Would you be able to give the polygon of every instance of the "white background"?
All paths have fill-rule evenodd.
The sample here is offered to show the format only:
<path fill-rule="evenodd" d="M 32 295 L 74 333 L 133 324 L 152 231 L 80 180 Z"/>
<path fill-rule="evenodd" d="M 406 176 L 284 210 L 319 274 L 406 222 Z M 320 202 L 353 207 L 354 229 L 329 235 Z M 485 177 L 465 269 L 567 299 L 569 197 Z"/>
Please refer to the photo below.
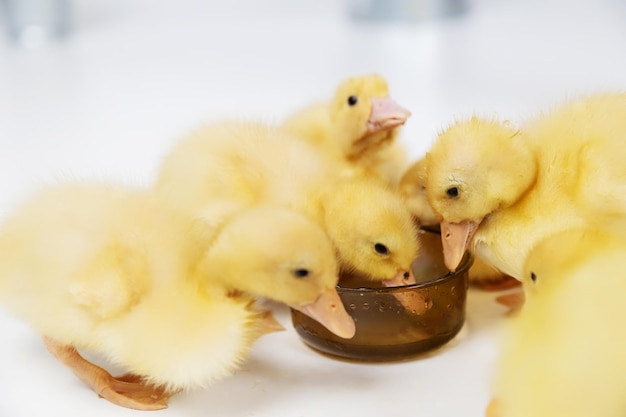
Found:
<path fill-rule="evenodd" d="M 277 121 L 299 106 L 330 96 L 336 84 L 348 76 L 377 72 L 387 77 L 394 98 L 414 113 L 401 134 L 412 160 L 425 153 L 438 131 L 453 121 L 475 113 L 521 120 L 579 93 L 626 87 L 626 3 L 615 0 L 564 1 L 550 0 L 476 0 L 465 15 L 451 19 L 432 19 L 412 23 L 381 24 L 351 21 L 343 2 L 328 0 L 236 0 L 228 2 L 197 0 L 74 0 L 72 35 L 63 43 L 27 50 L 0 38 L 0 215 L 34 186 L 59 178 L 102 178 L 149 185 L 160 159 L 174 141 L 201 123 L 229 116 Z M 497 354 L 497 340 L 504 322 L 503 309 L 494 303 L 495 293 L 469 292 L 468 321 L 460 336 L 444 348 L 411 362 L 377 365 L 350 364 L 321 357 L 304 346 L 297 338 L 284 308 L 276 310 L 287 331 L 260 339 L 241 372 L 209 389 L 175 396 L 162 416 L 312 417 L 361 416 L 481 417 L 489 398 L 490 372 Z M 97 397 L 46 352 L 38 336 L 0 310 L 0 417 L 62 416 L 67 417 L 133 416 L 141 413 L 116 407 Z"/>

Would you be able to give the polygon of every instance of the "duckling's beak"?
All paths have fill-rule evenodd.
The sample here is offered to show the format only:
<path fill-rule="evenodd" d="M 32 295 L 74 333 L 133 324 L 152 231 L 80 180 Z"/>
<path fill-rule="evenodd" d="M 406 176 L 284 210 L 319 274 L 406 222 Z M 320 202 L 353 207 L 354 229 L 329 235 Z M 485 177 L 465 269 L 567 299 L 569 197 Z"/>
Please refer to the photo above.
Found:
<path fill-rule="evenodd" d="M 462 259 L 469 245 L 480 222 L 467 220 L 459 223 L 452 223 L 445 221 L 441 221 L 440 226 L 444 259 L 445 266 L 451 271 L 455 271 Z"/>
<path fill-rule="evenodd" d="M 389 130 L 404 124 L 407 119 L 411 114 L 411 112 L 397 104 L 395 101 L 387 97 L 382 98 L 376 97 L 371 99 L 372 109 L 370 117 L 368 121 L 368 134 Z"/>
<path fill-rule="evenodd" d="M 408 285 L 416 284 L 416 279 L 411 269 L 407 270 L 409 271 L 403 270 L 399 270 L 395 277 L 383 281 L 383 284 L 387 287 L 405 286 Z"/>
<path fill-rule="evenodd" d="M 336 290 L 333 288 L 320 295 L 314 302 L 303 306 L 293 307 L 296 309 L 317 321 L 324 326 L 330 331 L 340 337 L 345 339 L 349 339 L 353 337 L 356 331 L 355 322 L 345 309 L 343 304 Z"/>

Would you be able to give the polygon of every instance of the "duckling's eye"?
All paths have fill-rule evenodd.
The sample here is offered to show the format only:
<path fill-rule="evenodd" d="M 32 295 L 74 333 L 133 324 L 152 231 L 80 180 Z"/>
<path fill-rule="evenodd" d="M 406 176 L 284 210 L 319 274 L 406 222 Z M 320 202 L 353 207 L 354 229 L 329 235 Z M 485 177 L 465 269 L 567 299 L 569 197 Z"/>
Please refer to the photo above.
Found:
<path fill-rule="evenodd" d="M 300 268 L 302 269 L 297 269 L 293 270 L 293 273 L 294 277 L 299 278 L 304 278 L 308 276 L 309 275 L 309 271 L 308 269 Z"/>
<path fill-rule="evenodd" d="M 389 252 L 388 248 L 383 244 L 379 243 L 376 243 L 374 246 L 375 251 L 380 254 L 383 255 L 387 255 Z"/>
<path fill-rule="evenodd" d="M 446 194 L 450 197 L 457 197 L 459 193 L 459 191 L 457 187 L 451 187 L 446 190 Z"/>
<path fill-rule="evenodd" d="M 537 277 L 535 273 L 533 272 L 531 272 L 530 277 L 533 283 L 535 283 L 537 279 Z"/>
<path fill-rule="evenodd" d="M 353 95 L 352 95 L 348 97 L 348 101 L 347 101 L 350 106 L 353 106 L 357 104 L 358 100 L 357 96 Z"/>

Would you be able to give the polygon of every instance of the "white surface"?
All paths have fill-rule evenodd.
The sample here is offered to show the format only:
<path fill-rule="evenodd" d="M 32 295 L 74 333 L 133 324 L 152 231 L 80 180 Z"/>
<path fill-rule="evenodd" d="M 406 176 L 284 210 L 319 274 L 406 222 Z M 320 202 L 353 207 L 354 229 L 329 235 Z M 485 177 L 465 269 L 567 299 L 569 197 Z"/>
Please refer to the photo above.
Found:
<path fill-rule="evenodd" d="M 115 179 L 133 183 L 149 183 L 161 156 L 178 137 L 202 122 L 226 116 L 277 120 L 296 107 L 329 95 L 338 81 L 350 75 L 377 72 L 388 78 L 394 98 L 413 112 L 402 136 L 412 159 L 425 153 L 437 132 L 457 117 L 496 113 L 516 121 L 577 93 L 626 87 L 626 5 L 617 1 L 481 1 L 461 18 L 408 25 L 355 24 L 347 19 L 340 2 L 329 0 L 260 1 L 146 0 L 75 0 L 75 34 L 65 43 L 42 49 L 21 49 L 0 41 L 0 213 L 5 213 L 16 199 L 41 182 L 66 177 Z M 253 417 L 371 416 L 480 417 L 489 398 L 490 370 L 496 357 L 503 310 L 493 302 L 494 294 L 471 291 L 469 295 L 468 322 L 461 336 L 443 349 L 411 362 L 381 365 L 358 365 L 325 359 L 305 347 L 294 334 L 285 311 L 279 309 L 279 318 L 290 330 L 265 337 L 256 344 L 252 356 L 239 373 L 209 389 L 175 396 L 163 416 L 230 416 Z M 99 399 L 47 353 L 39 339 L 25 326 L 0 311 L 0 388 L 0 417 L 45 416 L 131 416 L 140 412 L 119 408 Z"/>

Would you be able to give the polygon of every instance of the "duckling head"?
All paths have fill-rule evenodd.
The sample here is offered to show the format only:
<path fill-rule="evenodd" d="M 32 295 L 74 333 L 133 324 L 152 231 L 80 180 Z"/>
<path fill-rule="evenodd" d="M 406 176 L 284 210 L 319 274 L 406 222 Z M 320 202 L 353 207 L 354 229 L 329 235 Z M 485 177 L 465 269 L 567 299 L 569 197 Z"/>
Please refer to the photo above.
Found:
<path fill-rule="evenodd" d="M 389 189 L 377 179 L 366 176 L 359 176 L 340 180 L 332 186 L 322 202 L 324 214 L 325 229 L 334 245 L 342 272 L 355 272 L 375 280 L 381 280 L 388 286 L 409 284 L 411 263 L 418 254 L 419 246 L 417 231 L 411 215 L 400 197 Z"/>
<path fill-rule="evenodd" d="M 336 291 L 338 279 L 338 266 L 332 245 L 323 230 L 306 218 L 290 210 L 272 207 L 256 207 L 239 214 L 223 228 L 205 256 L 202 276 L 216 281 L 230 291 L 243 292 L 255 297 L 263 297 L 283 303 L 312 317 L 340 337 L 351 338 L 355 332 L 354 320 L 347 313 Z"/>
<path fill-rule="evenodd" d="M 411 113 L 389 97 L 389 92 L 386 80 L 379 75 L 373 74 L 359 77 L 353 77 L 346 80 L 337 88 L 330 109 L 331 124 L 336 127 L 337 137 L 341 141 L 342 149 L 347 157 L 356 156 L 365 149 L 387 141 L 393 138 L 394 129 L 404 124 Z"/>
<path fill-rule="evenodd" d="M 531 301 L 535 295 L 542 292 L 547 283 L 573 275 L 573 271 L 580 266 L 580 264 L 611 247 L 619 239 L 597 229 L 579 228 L 575 228 L 552 234 L 541 240 L 531 251 L 525 261 L 522 282 L 527 300 Z M 602 271 L 598 271 L 598 276 L 602 275 Z"/>
<path fill-rule="evenodd" d="M 428 200 L 440 219 L 445 265 L 451 270 L 455 270 L 469 246 L 478 227 L 485 217 L 497 210 L 511 205 L 519 199 L 534 183 L 537 173 L 537 164 L 530 150 L 522 141 L 520 131 L 510 126 L 508 122 L 473 117 L 469 120 L 457 122 L 441 133 L 426 156 L 426 191 Z"/>

